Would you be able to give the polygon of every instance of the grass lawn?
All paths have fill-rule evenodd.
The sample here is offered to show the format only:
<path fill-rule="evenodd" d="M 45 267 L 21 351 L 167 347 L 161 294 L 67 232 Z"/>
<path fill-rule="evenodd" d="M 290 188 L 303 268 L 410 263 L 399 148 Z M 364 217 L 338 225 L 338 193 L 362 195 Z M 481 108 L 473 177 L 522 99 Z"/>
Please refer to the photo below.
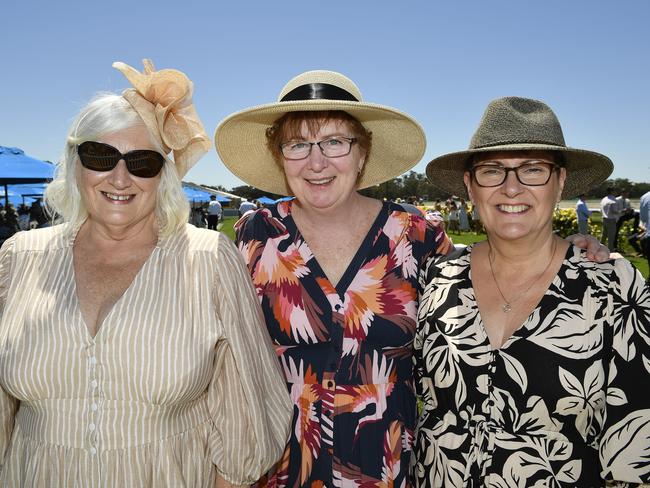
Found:
<path fill-rule="evenodd" d="M 472 243 L 481 241 L 485 239 L 485 234 L 476 235 L 473 233 L 461 233 L 460 235 L 454 234 L 451 237 L 454 243 L 467 245 Z M 219 230 L 234 240 L 235 238 L 233 226 L 237 220 L 237 217 L 226 217 L 219 225 Z M 648 278 L 649 270 L 647 261 L 643 258 L 638 258 L 625 253 L 625 257 L 630 261 L 640 270 L 644 277 Z"/>
<path fill-rule="evenodd" d="M 218 224 L 218 230 L 225 234 L 229 237 L 234 241 L 235 239 L 235 235 L 233 226 L 237 221 L 239 217 L 226 217 Z"/>

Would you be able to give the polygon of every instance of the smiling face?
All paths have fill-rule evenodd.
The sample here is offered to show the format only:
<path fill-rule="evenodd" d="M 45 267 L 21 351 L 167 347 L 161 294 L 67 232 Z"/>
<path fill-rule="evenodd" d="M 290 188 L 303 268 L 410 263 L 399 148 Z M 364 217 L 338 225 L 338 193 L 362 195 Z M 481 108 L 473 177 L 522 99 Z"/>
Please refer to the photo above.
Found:
<path fill-rule="evenodd" d="M 464 173 L 464 181 L 471 199 L 477 206 L 481 220 L 490 239 L 500 239 L 509 240 L 544 237 L 552 232 L 552 219 L 555 206 L 560 199 L 566 176 L 566 169 L 561 168 L 552 171 L 549 181 L 545 185 L 531 186 L 520 183 L 513 171 L 508 172 L 506 179 L 501 185 L 493 187 L 480 187 L 468 171 Z M 543 162 L 554 163 L 553 153 L 546 151 L 529 151 L 511 152 L 482 153 L 474 162 L 472 167 L 487 164 L 498 164 L 508 168 L 514 168 L 533 162 Z"/>
<path fill-rule="evenodd" d="M 77 161 L 77 182 L 83 203 L 88 213 L 88 222 L 112 229 L 127 230 L 131 228 L 138 228 L 149 223 L 153 225 L 155 221 L 156 197 L 161 175 L 150 178 L 135 177 L 128 172 L 124 160 L 120 160 L 115 168 L 109 171 L 102 172 L 86 169 Z M 123 154 L 136 149 L 145 149 L 156 150 L 144 125 L 138 125 L 127 129 L 115 132 L 102 137 L 97 141 L 108 144 L 116 148 Z"/>
<path fill-rule="evenodd" d="M 298 160 L 287 160 L 282 157 L 282 163 L 287 183 L 300 204 L 308 208 L 323 210 L 341 208 L 356 192 L 358 176 L 363 167 L 365 159 L 365 153 L 357 143 L 353 143 L 349 154 L 338 157 L 326 157 L 317 145 L 312 145 L 311 152 L 306 158 Z M 331 120 L 320 124 L 316 133 L 311 134 L 305 121 L 302 125 L 299 138 L 292 138 L 292 141 L 299 140 L 311 142 L 317 142 L 334 137 L 356 138 L 349 125 L 346 121 Z"/>

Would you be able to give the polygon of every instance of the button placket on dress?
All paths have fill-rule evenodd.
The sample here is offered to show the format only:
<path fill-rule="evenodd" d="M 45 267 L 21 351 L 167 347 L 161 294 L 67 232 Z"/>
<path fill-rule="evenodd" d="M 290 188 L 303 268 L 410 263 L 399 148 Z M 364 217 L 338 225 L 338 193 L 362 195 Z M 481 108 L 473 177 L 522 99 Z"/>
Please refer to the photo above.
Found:
<path fill-rule="evenodd" d="M 96 354 L 96 344 L 93 339 L 87 349 L 87 360 L 89 391 L 87 406 L 88 412 L 88 423 L 86 426 L 86 436 L 88 440 L 88 451 L 94 459 L 97 455 L 99 450 L 98 441 L 98 432 L 99 414 L 101 393 L 99 372 L 100 366 Z"/>
<path fill-rule="evenodd" d="M 330 331 L 330 341 L 329 356 L 326 365 L 326 369 L 323 373 L 321 384 L 325 396 L 328 400 L 322 403 L 323 414 L 331 423 L 334 414 L 336 399 L 336 376 L 341 359 L 344 325 L 344 315 L 342 314 L 343 306 L 340 297 L 336 297 L 338 298 L 332 307 L 332 323 Z M 332 432 L 335 432 L 331 424 Z"/>
<path fill-rule="evenodd" d="M 487 429 L 487 441 L 486 452 L 482 453 L 484 454 L 482 473 L 482 482 L 485 486 L 489 486 L 491 474 L 491 463 L 495 447 L 496 434 L 499 429 L 494 419 L 495 400 L 494 385 L 494 381 L 497 369 L 497 362 L 499 358 L 499 350 L 491 351 L 491 359 L 488 368 L 487 381 L 488 405 L 486 413 Z"/>

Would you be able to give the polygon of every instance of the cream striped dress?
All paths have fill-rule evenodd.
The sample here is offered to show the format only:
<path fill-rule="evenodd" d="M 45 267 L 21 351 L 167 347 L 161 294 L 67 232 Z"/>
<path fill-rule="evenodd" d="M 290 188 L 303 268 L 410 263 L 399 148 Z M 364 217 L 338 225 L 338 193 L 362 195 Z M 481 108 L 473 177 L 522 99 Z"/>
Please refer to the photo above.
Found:
<path fill-rule="evenodd" d="M 67 224 L 16 234 L 1 247 L 0 258 L 0 487 L 213 487 L 217 471 L 231 483 L 251 484 L 279 459 L 287 439 L 291 405 L 247 270 L 235 245 L 222 234 L 189 226 L 168 238 L 162 238 L 125 293 L 113 307 L 93 339 L 88 332 L 78 305 L 74 276 L 72 248 L 77 230 Z"/>

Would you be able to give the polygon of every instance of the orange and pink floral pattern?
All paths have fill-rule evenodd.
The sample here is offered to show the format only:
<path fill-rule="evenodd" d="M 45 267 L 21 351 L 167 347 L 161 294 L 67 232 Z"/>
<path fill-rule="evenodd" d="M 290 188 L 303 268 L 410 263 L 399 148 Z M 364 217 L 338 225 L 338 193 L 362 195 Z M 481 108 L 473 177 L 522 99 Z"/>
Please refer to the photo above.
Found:
<path fill-rule="evenodd" d="M 236 226 L 239 247 L 249 268 L 294 404 L 294 413 L 291 435 L 282 459 L 259 485 L 285 487 L 354 486 L 373 487 L 408 487 L 408 471 L 416 413 L 411 361 L 418 301 L 418 270 L 430 255 L 448 253 L 451 244 L 444 232 L 393 203 L 385 203 L 369 232 L 339 283 L 335 286 L 328 280 L 293 221 L 290 201 L 246 215 Z"/>

